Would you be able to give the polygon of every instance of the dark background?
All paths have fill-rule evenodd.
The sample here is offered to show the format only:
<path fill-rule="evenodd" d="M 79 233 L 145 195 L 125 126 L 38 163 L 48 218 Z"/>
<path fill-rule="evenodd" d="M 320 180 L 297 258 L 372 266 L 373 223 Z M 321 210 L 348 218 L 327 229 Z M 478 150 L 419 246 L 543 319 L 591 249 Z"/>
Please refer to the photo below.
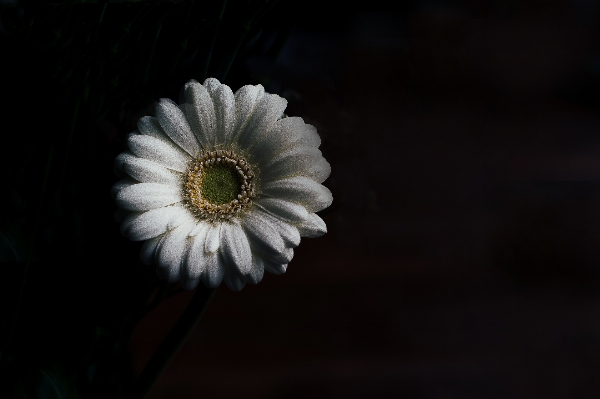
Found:
<path fill-rule="evenodd" d="M 264 11 L 258 2 L 227 2 L 206 75 L 223 79 L 234 91 L 244 84 L 259 84 L 289 100 L 287 113 L 316 126 L 322 138 L 322 152 L 333 168 L 325 184 L 333 192 L 334 204 L 321 213 L 329 232 L 319 239 L 303 239 L 287 272 L 235 293 L 222 286 L 197 329 L 156 384 L 149 398 L 511 398 L 599 398 L 600 386 L 600 5 L 593 1 L 412 1 L 392 13 L 328 13 L 281 2 Z M 127 35 L 122 29 L 142 7 L 109 4 L 99 25 L 98 6 L 75 10 L 65 24 L 65 12 L 19 4 L 2 9 L 2 180 L 0 240 L 3 343 L 8 338 L 29 254 L 33 252 L 11 346 L 2 346 L 6 392 L 22 392 L 29 397 L 77 386 L 83 398 L 109 392 L 137 376 L 194 294 L 175 290 L 143 318 L 133 332 L 115 382 L 101 372 L 122 325 L 156 290 L 155 270 L 139 263 L 140 244 L 121 237 L 108 189 L 117 180 L 111 164 L 139 117 L 151 113 L 152 101 L 165 96 L 176 100 L 180 86 L 191 78 L 202 80 L 220 4 L 185 3 L 147 11 Z M 244 36 L 244 21 L 258 9 L 264 12 Z M 121 43 L 113 56 L 109 46 Z M 79 100 L 76 122 L 71 116 Z M 226 73 L 231 54 L 237 54 Z"/>

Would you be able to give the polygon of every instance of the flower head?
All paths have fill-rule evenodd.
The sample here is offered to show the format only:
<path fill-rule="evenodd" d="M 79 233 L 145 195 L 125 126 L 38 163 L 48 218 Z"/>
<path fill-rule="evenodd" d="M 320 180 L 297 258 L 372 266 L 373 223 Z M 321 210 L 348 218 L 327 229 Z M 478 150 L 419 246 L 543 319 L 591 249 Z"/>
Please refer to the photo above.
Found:
<path fill-rule="evenodd" d="M 315 213 L 329 206 L 332 201 L 331 192 L 321 184 L 330 174 L 330 166 L 319 151 L 320 139 L 315 128 L 298 117 L 283 117 L 287 101 L 277 95 L 265 93 L 261 85 L 242 87 L 234 94 L 228 86 L 211 77 L 202 84 L 192 79 L 182 89 L 179 105 L 168 99 L 161 99 L 156 106 L 156 117 L 146 116 L 138 120 L 137 128 L 127 139 L 128 151 L 121 153 L 115 160 L 116 167 L 129 176 L 113 185 L 112 192 L 118 206 L 129 212 L 121 223 L 121 232 L 133 241 L 145 241 L 141 251 L 141 260 L 147 264 L 156 263 L 158 276 L 172 282 L 179 281 L 185 289 L 192 290 L 202 281 L 207 287 L 217 287 L 223 280 L 233 290 L 241 290 L 246 283 L 259 283 L 265 270 L 275 274 L 284 274 L 301 237 L 318 237 L 326 232 L 325 222 Z"/>

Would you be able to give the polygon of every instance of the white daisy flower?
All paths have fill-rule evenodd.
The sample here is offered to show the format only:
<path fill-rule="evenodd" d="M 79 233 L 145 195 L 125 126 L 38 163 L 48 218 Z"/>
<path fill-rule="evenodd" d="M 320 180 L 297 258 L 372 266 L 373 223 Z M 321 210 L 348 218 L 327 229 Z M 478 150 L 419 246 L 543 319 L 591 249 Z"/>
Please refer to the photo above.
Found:
<path fill-rule="evenodd" d="M 301 237 L 317 237 L 326 233 L 326 224 L 316 213 L 332 203 L 332 193 L 321 184 L 330 174 L 330 166 L 319 150 L 320 138 L 313 126 L 306 124 L 298 117 L 283 117 L 287 101 L 277 95 L 266 93 L 261 85 L 242 87 L 234 94 L 228 86 L 210 77 L 202 84 L 192 79 L 182 89 L 179 105 L 169 99 L 161 99 L 156 106 L 156 117 L 144 116 L 137 122 L 138 129 L 126 138 L 129 150 L 120 154 L 115 161 L 116 167 L 129 176 L 115 184 L 111 190 L 119 208 L 130 212 L 122 219 L 121 232 L 132 241 L 145 241 L 141 251 L 141 259 L 146 264 L 156 263 L 158 276 L 172 282 L 179 281 L 185 289 L 192 290 L 202 281 L 208 288 L 216 287 L 223 281 L 234 291 L 240 291 L 246 283 L 257 284 L 262 278 L 265 270 L 278 275 L 284 273 L 293 256 L 293 248 L 299 245 Z"/>

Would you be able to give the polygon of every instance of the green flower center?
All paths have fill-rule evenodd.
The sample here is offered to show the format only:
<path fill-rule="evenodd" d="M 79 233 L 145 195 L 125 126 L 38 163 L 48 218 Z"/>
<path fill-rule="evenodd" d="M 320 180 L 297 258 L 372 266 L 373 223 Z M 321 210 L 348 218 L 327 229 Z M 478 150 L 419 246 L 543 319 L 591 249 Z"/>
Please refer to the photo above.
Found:
<path fill-rule="evenodd" d="M 241 183 L 237 173 L 233 171 L 230 167 L 220 165 L 207 168 L 204 172 L 200 186 L 200 192 L 203 198 L 209 202 L 218 205 L 229 203 L 235 199 L 241 192 Z"/>
<path fill-rule="evenodd" d="M 252 198 L 256 195 L 253 171 L 249 164 L 241 157 L 231 151 L 218 150 L 203 152 L 194 160 L 190 164 L 184 175 L 183 188 L 185 198 L 190 210 L 199 218 L 211 221 L 219 221 L 231 219 L 252 205 Z"/>

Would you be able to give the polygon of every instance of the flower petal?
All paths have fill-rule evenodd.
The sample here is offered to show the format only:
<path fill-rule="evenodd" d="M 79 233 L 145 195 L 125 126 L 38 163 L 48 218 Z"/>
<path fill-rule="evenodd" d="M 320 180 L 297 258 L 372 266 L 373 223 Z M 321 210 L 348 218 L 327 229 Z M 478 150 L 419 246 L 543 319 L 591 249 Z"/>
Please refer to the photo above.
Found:
<path fill-rule="evenodd" d="M 225 274 L 225 267 L 222 260 L 220 255 L 217 251 L 206 256 L 206 272 L 203 274 L 202 279 L 205 285 L 209 288 L 214 288 L 218 286 L 222 281 Z"/>
<path fill-rule="evenodd" d="M 271 129 L 262 136 L 250 151 L 253 162 L 260 162 L 267 158 L 272 158 L 281 152 L 293 146 L 303 146 L 315 148 L 319 147 L 321 140 L 314 126 L 307 124 L 299 117 L 288 117 L 276 121 Z"/>
<path fill-rule="evenodd" d="M 254 210 L 250 210 L 241 220 L 242 227 L 246 233 L 251 246 L 251 247 L 264 254 L 268 255 L 271 260 L 272 258 L 285 260 L 282 254 L 286 247 L 284 242 L 280 235 L 267 218 L 261 218 L 260 214 Z"/>
<path fill-rule="evenodd" d="M 285 273 L 286 270 L 288 265 L 286 264 L 277 264 L 273 262 L 266 260 L 265 259 L 264 265 L 264 269 L 269 272 L 276 275 L 280 275 L 284 273 Z"/>
<path fill-rule="evenodd" d="M 161 278 L 165 278 L 169 282 L 174 282 L 180 279 L 181 275 L 181 267 L 182 261 L 187 254 L 190 244 L 190 239 L 188 239 L 188 235 L 191 229 L 195 227 L 195 223 L 189 222 L 179 226 L 165 234 L 164 238 L 158 245 L 156 250 L 157 266 L 157 270 Z"/>
<path fill-rule="evenodd" d="M 283 240 L 287 247 L 295 247 L 299 245 L 300 241 L 300 235 L 296 227 L 270 214 L 266 211 L 256 206 L 255 211 L 259 216 L 261 218 L 267 220 L 270 224 L 279 234 Z"/>
<path fill-rule="evenodd" d="M 308 213 L 305 207 L 299 204 L 294 203 L 274 198 L 261 197 L 256 200 L 257 204 L 271 214 L 279 218 L 292 223 L 300 223 L 308 217 Z"/>
<path fill-rule="evenodd" d="M 208 148 L 214 141 L 214 137 L 216 128 L 216 116 L 213 102 L 210 94 L 205 87 L 195 80 L 191 80 L 185 84 L 183 97 L 185 101 L 183 105 L 188 122 L 198 141 L 204 149 Z"/>
<path fill-rule="evenodd" d="M 169 137 L 178 145 L 189 154 L 194 157 L 199 153 L 200 147 L 189 125 L 185 115 L 180 109 L 176 103 L 169 99 L 161 98 L 156 107 L 156 114 L 161 126 Z"/>
<path fill-rule="evenodd" d="M 242 276 L 232 273 L 226 273 L 224 277 L 225 284 L 233 291 L 236 292 L 240 291 L 245 285 L 246 283 Z"/>
<path fill-rule="evenodd" d="M 196 279 L 181 279 L 180 283 L 183 289 L 190 291 L 196 288 L 197 287 L 201 280 L 200 278 Z"/>
<path fill-rule="evenodd" d="M 220 245 L 220 234 L 221 224 L 214 224 L 216 225 L 211 225 L 209 230 L 207 234 L 205 245 L 205 249 L 204 249 L 206 253 L 214 253 L 219 249 Z"/>
<path fill-rule="evenodd" d="M 115 199 L 117 206 L 127 210 L 137 211 L 154 209 L 176 203 L 182 201 L 180 190 L 176 188 L 157 183 L 139 183 L 124 188 L 118 192 Z"/>
<path fill-rule="evenodd" d="M 133 156 L 124 159 L 123 165 L 123 169 L 128 175 L 141 182 L 149 182 L 162 183 L 171 186 L 178 186 L 180 183 L 180 178 L 177 174 L 179 172 L 173 172 L 157 163 L 144 158 L 140 158 Z"/>
<path fill-rule="evenodd" d="M 261 193 L 267 196 L 297 203 L 302 204 L 310 212 L 316 212 L 326 208 L 331 205 L 333 198 L 329 189 L 309 178 L 301 176 L 298 176 L 285 179 L 272 181 L 264 183 L 261 188 Z"/>
<path fill-rule="evenodd" d="M 137 127 L 141 134 L 153 137 L 167 142 L 171 142 L 171 140 L 165 132 L 161 126 L 159 121 L 156 117 L 148 116 L 144 116 L 137 121 Z"/>
<path fill-rule="evenodd" d="M 210 229 L 211 225 L 205 222 L 199 222 L 195 228 L 190 232 L 190 236 L 195 236 L 199 234 L 203 234 L 206 236 L 207 231 Z"/>
<path fill-rule="evenodd" d="M 264 87 L 260 84 L 255 86 L 251 85 L 247 85 L 240 88 L 235 94 L 235 125 L 231 139 L 234 140 L 245 127 L 250 117 L 254 111 L 257 103 L 264 95 Z"/>
<path fill-rule="evenodd" d="M 207 256 L 204 251 L 204 247 L 209 225 L 206 222 L 202 221 L 192 230 L 199 230 L 200 232 L 192 237 L 190 247 L 186 257 L 184 260 L 182 275 L 189 280 L 198 280 L 201 278 L 202 274 L 206 272 L 207 264 L 206 260 Z M 204 227 L 203 229 L 198 229 L 198 225 Z"/>
<path fill-rule="evenodd" d="M 223 256 L 223 259 L 230 268 L 236 268 L 243 277 L 251 273 L 252 265 L 252 257 L 250 245 L 247 237 L 240 225 L 237 221 L 221 223 L 221 252 Z"/>
<path fill-rule="evenodd" d="M 217 127 L 216 135 L 214 144 L 223 144 L 227 142 L 233 131 L 235 120 L 235 100 L 232 90 L 226 85 L 220 85 L 212 95 L 212 97 L 215 108 Z"/>
<path fill-rule="evenodd" d="M 310 213 L 308 218 L 300 224 L 298 226 L 298 230 L 302 238 L 303 237 L 314 238 L 319 237 L 323 235 L 327 232 L 327 228 L 325 223 L 318 215 L 314 213 Z"/>
<path fill-rule="evenodd" d="M 313 147 L 300 146 L 296 146 L 277 155 L 265 164 L 261 166 L 261 177 L 264 181 L 275 180 L 293 176 L 305 176 L 311 178 L 319 183 L 323 182 L 330 174 L 331 168 L 329 164 L 322 156 L 321 151 Z"/>
<path fill-rule="evenodd" d="M 147 265 L 151 265 L 155 258 L 156 249 L 161 240 L 164 238 L 164 235 L 161 235 L 144 242 L 141 249 L 140 254 L 140 258 L 142 262 Z"/>
<path fill-rule="evenodd" d="M 208 90 L 211 95 L 216 91 L 221 84 L 219 80 L 213 77 L 208 77 L 210 78 L 206 78 L 202 85 Z"/>
<path fill-rule="evenodd" d="M 132 215 L 139 214 L 134 217 L 128 217 L 121 225 L 121 232 L 133 241 L 141 241 L 150 239 L 164 233 L 170 228 L 177 227 L 185 222 L 194 221 L 190 214 L 187 218 L 177 217 L 182 213 L 190 213 L 184 207 L 178 206 L 170 206 L 150 210 L 142 213 L 132 212 Z M 176 220 L 175 225 L 170 222 Z"/>
<path fill-rule="evenodd" d="M 117 181 L 111 188 L 111 192 L 110 190 L 111 196 L 114 200 L 115 199 L 118 193 L 123 189 L 132 185 L 137 184 L 140 182 L 128 177 Z"/>
<path fill-rule="evenodd" d="M 118 170 L 123 170 L 124 164 L 126 161 L 134 158 L 138 158 L 130 151 L 125 151 L 121 153 L 115 158 L 114 165 Z"/>
<path fill-rule="evenodd" d="M 268 131 L 281 116 L 287 105 L 287 100 L 277 95 L 265 93 L 256 105 L 256 109 L 251 115 L 246 126 L 240 134 L 237 141 L 240 148 L 245 149 L 250 147 L 264 134 Z"/>
<path fill-rule="evenodd" d="M 254 252 L 252 254 L 252 269 L 250 273 L 245 277 L 246 282 L 253 284 L 258 284 L 262 279 L 264 275 L 264 260 L 261 254 Z"/>
<path fill-rule="evenodd" d="M 186 170 L 189 157 L 186 153 L 175 145 L 166 142 L 151 136 L 141 135 L 131 135 L 127 142 L 130 149 L 136 156 L 148 159 L 156 162 L 168 168 L 181 172 Z"/>

